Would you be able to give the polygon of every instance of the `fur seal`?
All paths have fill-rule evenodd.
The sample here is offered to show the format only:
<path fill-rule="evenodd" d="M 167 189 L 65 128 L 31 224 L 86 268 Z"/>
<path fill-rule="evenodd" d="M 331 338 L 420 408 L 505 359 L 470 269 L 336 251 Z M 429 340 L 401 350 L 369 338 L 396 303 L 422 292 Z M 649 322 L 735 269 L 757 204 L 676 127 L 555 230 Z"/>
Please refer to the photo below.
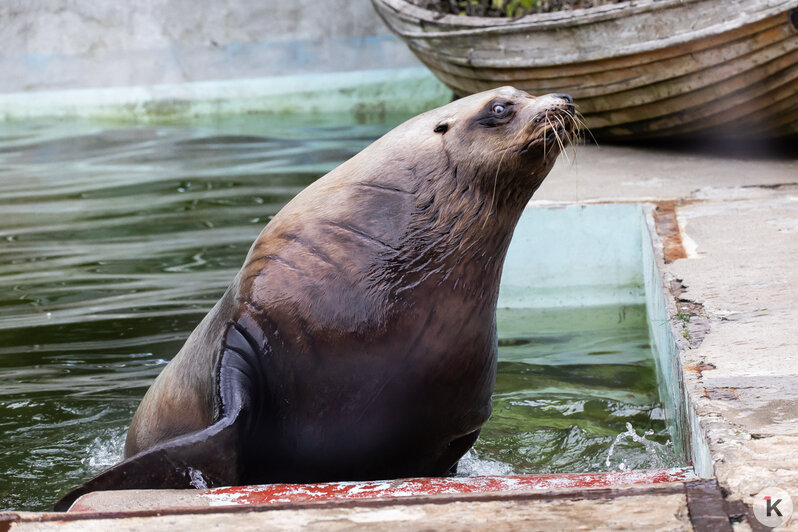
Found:
<path fill-rule="evenodd" d="M 497 362 L 496 307 L 502 264 L 516 223 L 528 201 L 576 130 L 572 97 L 565 95 L 534 97 L 510 86 L 466 97 L 406 121 L 302 191 L 272 219 L 257 238 L 232 284 L 148 390 L 132 420 L 126 440 L 125 460 L 68 493 L 55 506 L 65 511 L 79 495 L 100 489 L 179 488 L 260 483 L 360 480 L 451 474 L 461 456 L 471 447 L 489 416 Z"/>

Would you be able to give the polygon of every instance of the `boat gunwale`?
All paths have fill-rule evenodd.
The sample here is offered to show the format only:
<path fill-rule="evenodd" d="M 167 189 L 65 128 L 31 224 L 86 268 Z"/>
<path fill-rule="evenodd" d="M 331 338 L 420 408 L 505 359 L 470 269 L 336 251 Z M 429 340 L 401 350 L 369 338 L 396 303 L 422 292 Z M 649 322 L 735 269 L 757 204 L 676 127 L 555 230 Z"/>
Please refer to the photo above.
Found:
<path fill-rule="evenodd" d="M 653 87 L 662 87 L 681 83 L 687 80 L 700 80 L 704 78 L 702 83 L 698 83 L 688 90 L 660 94 L 655 98 L 636 104 L 612 107 L 604 109 L 591 108 L 590 115 L 595 116 L 664 102 L 716 86 L 720 86 L 732 79 L 772 63 L 784 57 L 794 56 L 798 52 L 798 48 L 782 53 L 774 54 L 784 41 L 777 41 L 745 53 L 728 59 L 713 66 L 682 73 L 676 76 L 650 80 L 642 84 L 623 87 L 622 82 L 580 86 L 580 91 L 590 90 L 593 94 L 586 95 L 582 93 L 579 97 L 580 102 L 598 100 L 637 93 Z M 450 86 L 465 80 L 471 83 L 471 90 L 481 90 L 473 89 L 474 85 L 482 84 L 491 85 L 491 80 L 486 78 L 470 78 L 441 69 L 424 61 L 429 68 L 436 67 L 444 83 Z M 735 68 L 730 72 L 713 76 L 706 75 L 710 73 L 720 73 L 728 69 L 729 65 L 736 65 L 752 58 L 758 59 L 770 55 L 774 55 L 767 60 L 747 61 L 751 64 L 743 68 Z M 540 79 L 531 78 L 527 79 L 505 80 L 509 84 L 518 83 L 526 87 L 530 81 L 536 81 Z M 561 84 L 538 92 L 560 90 Z M 458 84 L 462 87 L 463 83 Z"/>
<path fill-rule="evenodd" d="M 483 37 L 501 35 L 519 35 L 533 33 L 553 33 L 565 28 L 577 31 L 586 26 L 615 21 L 636 15 L 650 15 L 660 17 L 665 9 L 688 9 L 702 2 L 715 2 L 726 14 L 731 10 L 727 0 L 628 0 L 615 4 L 551 13 L 532 14 L 514 19 L 495 17 L 478 17 L 446 15 L 418 7 L 406 0 L 371 0 L 374 6 L 390 30 L 407 42 L 415 53 L 424 54 L 428 51 L 413 42 L 454 39 L 464 37 Z M 619 46 L 611 56 L 606 55 L 607 50 L 602 50 L 602 59 L 649 52 L 736 30 L 772 17 L 776 17 L 798 6 L 798 0 L 758 0 L 759 6 L 754 15 L 752 7 L 743 11 L 731 9 L 734 14 L 733 18 L 721 20 L 693 31 L 661 39 L 649 38 Z M 562 60 L 546 63 L 531 61 L 500 66 L 507 68 L 526 66 L 558 65 L 596 60 L 586 56 L 586 59 Z M 420 32 L 407 31 L 397 27 L 397 20 L 409 25 L 419 26 Z M 432 26 L 440 28 L 444 31 L 426 31 L 422 28 Z M 483 67 L 490 67 L 491 60 L 480 60 Z M 464 65 L 469 65 L 469 58 L 464 58 Z"/>
<path fill-rule="evenodd" d="M 728 1 L 710 0 L 626 0 L 616 3 L 587 8 L 583 8 L 525 15 L 517 18 L 502 17 L 463 16 L 443 13 L 419 7 L 408 0 L 372 0 L 373 5 L 389 7 L 397 17 L 410 22 L 452 29 L 447 31 L 435 32 L 425 32 L 418 35 L 419 38 L 433 38 L 518 30 L 537 29 L 549 30 L 564 27 L 589 25 L 598 22 L 617 19 L 654 11 L 659 12 L 666 9 L 677 8 L 708 1 L 714 1 L 727 7 Z M 777 13 L 798 6 L 796 0 L 757 0 L 769 11 Z M 750 16 L 750 12 L 745 13 Z"/>

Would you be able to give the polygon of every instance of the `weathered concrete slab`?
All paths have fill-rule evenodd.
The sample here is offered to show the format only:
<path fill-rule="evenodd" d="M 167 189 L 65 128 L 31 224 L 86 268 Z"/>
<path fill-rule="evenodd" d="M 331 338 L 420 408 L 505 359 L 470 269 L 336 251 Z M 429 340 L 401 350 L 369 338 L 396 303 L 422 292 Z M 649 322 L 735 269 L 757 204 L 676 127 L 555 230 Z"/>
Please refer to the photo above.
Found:
<path fill-rule="evenodd" d="M 740 190 L 734 191 L 733 200 L 713 199 L 702 203 L 686 205 L 679 209 L 685 232 L 696 245 L 690 258 L 674 262 L 668 269 L 670 274 L 682 279 L 687 289 L 680 297 L 701 303 L 712 327 L 700 346 L 683 351 L 684 362 L 706 366 L 706 370 L 692 376 L 691 387 L 696 399 L 696 407 L 709 440 L 719 480 L 736 494 L 749 498 L 768 486 L 776 486 L 798 495 L 798 266 L 798 185 L 774 190 L 751 190 L 754 196 L 769 192 L 768 197 L 740 198 Z"/>
<path fill-rule="evenodd" d="M 779 190 L 760 187 L 798 182 L 798 159 L 787 159 L 783 156 L 770 158 L 746 158 L 733 152 L 722 155 L 707 153 L 681 153 L 675 150 L 630 147 L 585 145 L 577 147 L 576 156 L 569 150 L 567 154 L 574 164 L 562 157 L 535 195 L 531 204 L 544 204 L 550 202 L 578 203 L 583 202 L 606 202 L 630 201 L 635 202 L 677 200 L 700 200 L 711 191 L 717 190 L 721 202 L 737 197 L 766 196 L 779 196 Z"/>

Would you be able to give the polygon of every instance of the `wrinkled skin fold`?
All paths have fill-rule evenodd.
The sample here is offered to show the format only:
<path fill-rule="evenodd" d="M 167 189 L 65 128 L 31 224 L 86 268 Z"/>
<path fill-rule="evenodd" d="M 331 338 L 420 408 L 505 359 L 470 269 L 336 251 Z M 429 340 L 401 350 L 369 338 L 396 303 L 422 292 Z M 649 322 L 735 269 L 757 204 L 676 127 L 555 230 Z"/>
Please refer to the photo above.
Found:
<path fill-rule="evenodd" d="M 525 205 L 553 166 L 558 154 L 575 133 L 573 102 L 567 95 L 531 96 L 508 86 L 465 98 L 410 119 L 301 192 L 269 222 L 249 251 L 245 263 L 220 301 L 205 317 L 147 392 L 130 424 L 123 461 L 64 496 L 55 507 L 63 511 L 81 494 L 97 490 L 140 488 L 178 488 L 259 483 L 355 480 L 444 475 L 453 472 L 460 457 L 470 448 L 490 414 L 497 359 L 496 306 L 502 266 L 512 233 Z"/>

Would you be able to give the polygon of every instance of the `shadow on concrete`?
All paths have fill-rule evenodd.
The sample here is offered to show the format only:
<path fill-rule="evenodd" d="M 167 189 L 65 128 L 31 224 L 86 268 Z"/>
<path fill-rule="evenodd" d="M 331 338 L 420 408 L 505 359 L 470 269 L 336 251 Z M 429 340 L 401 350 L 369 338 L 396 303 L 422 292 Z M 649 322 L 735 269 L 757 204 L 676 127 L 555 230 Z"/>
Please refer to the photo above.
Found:
<path fill-rule="evenodd" d="M 787 137 L 774 138 L 734 139 L 720 137 L 702 136 L 681 137 L 669 139 L 649 139 L 636 142 L 616 142 L 599 140 L 599 145 L 633 147 L 651 149 L 674 153 L 717 156 L 731 159 L 750 160 L 793 160 L 798 159 L 798 134 Z"/>

